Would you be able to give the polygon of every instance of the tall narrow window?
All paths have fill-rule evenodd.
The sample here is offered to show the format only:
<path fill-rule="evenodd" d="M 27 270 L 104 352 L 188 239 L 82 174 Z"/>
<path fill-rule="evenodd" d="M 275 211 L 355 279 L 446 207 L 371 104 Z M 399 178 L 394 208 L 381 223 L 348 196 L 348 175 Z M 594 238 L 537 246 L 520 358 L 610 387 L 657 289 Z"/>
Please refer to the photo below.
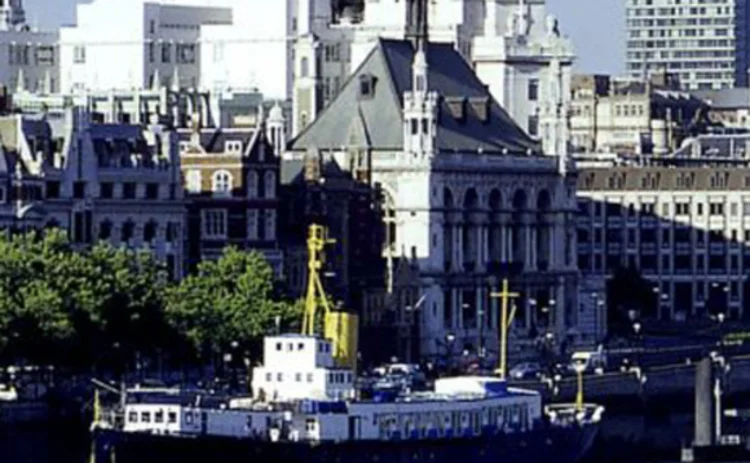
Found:
<path fill-rule="evenodd" d="M 257 240 L 259 236 L 258 230 L 259 222 L 259 215 L 258 210 L 254 209 L 250 209 L 247 213 L 247 240 Z"/>
<path fill-rule="evenodd" d="M 276 239 L 276 210 L 267 210 L 265 213 L 265 240 L 270 241 Z"/>
<path fill-rule="evenodd" d="M 274 199 L 276 195 L 276 174 L 272 171 L 267 171 L 264 175 L 264 197 L 267 199 Z"/>
<path fill-rule="evenodd" d="M 258 194 L 258 175 L 256 171 L 250 171 L 247 175 L 247 194 L 248 198 L 257 198 Z"/>
<path fill-rule="evenodd" d="M 530 79 L 528 83 L 528 100 L 531 101 L 537 101 L 538 99 L 538 93 L 539 83 L 538 79 Z"/>

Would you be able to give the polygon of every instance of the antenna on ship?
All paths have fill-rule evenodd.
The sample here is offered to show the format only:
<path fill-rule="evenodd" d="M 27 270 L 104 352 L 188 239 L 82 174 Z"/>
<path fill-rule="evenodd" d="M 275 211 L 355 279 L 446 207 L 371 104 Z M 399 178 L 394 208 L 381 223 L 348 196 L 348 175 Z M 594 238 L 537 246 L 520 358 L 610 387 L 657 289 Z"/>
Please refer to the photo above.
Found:
<path fill-rule="evenodd" d="M 507 363 L 508 331 L 515 315 L 516 307 L 514 303 L 511 313 L 508 315 L 508 304 L 511 299 L 520 297 L 520 293 L 510 292 L 508 278 L 502 279 L 502 291 L 491 293 L 491 297 L 501 299 L 501 305 L 500 340 L 500 351 L 499 366 L 496 372 L 501 379 L 506 379 Z"/>

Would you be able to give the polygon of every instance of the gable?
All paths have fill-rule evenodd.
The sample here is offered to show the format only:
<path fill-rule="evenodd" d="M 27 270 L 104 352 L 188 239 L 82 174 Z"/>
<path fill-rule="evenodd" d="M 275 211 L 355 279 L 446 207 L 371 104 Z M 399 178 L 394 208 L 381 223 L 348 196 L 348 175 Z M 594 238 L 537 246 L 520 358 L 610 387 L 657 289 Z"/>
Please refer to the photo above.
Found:
<path fill-rule="evenodd" d="M 380 39 L 363 63 L 348 79 L 337 96 L 306 129 L 301 132 L 290 144 L 291 150 L 306 150 L 310 148 L 337 150 L 350 144 L 352 125 L 357 119 L 363 127 L 352 129 L 368 135 L 370 147 L 374 150 L 403 150 L 403 94 L 411 88 L 414 51 L 410 42 L 406 41 Z M 529 137 L 491 96 L 487 89 L 460 54 L 449 44 L 429 44 L 427 50 L 429 90 L 439 93 L 440 101 L 436 144 L 439 152 L 473 152 L 525 154 L 529 151 L 540 152 L 539 143 Z M 449 103 L 464 98 L 466 109 L 460 118 L 456 118 Z M 368 88 L 370 93 L 362 95 Z"/>

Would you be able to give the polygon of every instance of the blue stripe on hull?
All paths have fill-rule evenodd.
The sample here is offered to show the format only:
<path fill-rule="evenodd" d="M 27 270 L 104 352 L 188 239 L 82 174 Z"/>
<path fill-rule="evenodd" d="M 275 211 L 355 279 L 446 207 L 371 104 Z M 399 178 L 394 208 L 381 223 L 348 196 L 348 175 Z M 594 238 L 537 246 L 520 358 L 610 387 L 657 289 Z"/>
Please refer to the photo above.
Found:
<path fill-rule="evenodd" d="M 590 447 L 596 433 L 596 427 L 581 428 L 557 429 L 517 434 L 487 436 L 478 438 L 429 440 L 407 440 L 384 442 L 349 442 L 337 444 L 273 443 L 231 438 L 209 437 L 182 437 L 124 433 L 113 431 L 96 431 L 97 463 L 109 463 L 113 457 L 119 463 L 163 463 L 167 461 L 194 461 L 201 463 L 414 463 L 576 463 Z"/>

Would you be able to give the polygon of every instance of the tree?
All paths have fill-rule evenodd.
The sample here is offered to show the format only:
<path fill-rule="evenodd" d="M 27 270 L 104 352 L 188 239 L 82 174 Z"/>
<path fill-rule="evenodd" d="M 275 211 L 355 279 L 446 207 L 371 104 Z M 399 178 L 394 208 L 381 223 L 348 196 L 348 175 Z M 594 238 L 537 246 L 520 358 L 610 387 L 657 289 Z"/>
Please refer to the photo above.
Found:
<path fill-rule="evenodd" d="M 607 295 L 608 317 L 610 328 L 613 332 L 628 333 L 632 330 L 629 312 L 634 311 L 641 317 L 648 317 L 655 316 L 657 300 L 656 295 L 650 282 L 643 278 L 637 268 L 629 266 L 615 269 L 611 278 L 607 283 Z"/>
<path fill-rule="evenodd" d="M 263 336 L 274 328 L 277 316 L 283 327 L 298 321 L 301 313 L 299 304 L 276 300 L 278 294 L 274 287 L 272 268 L 260 253 L 240 251 L 233 247 L 226 248 L 217 261 L 205 261 L 199 264 L 197 274 L 186 277 L 180 284 L 169 289 L 166 294 L 166 315 L 169 322 L 187 341 L 197 354 L 210 358 L 227 351 L 234 345 L 253 352 Z"/>

